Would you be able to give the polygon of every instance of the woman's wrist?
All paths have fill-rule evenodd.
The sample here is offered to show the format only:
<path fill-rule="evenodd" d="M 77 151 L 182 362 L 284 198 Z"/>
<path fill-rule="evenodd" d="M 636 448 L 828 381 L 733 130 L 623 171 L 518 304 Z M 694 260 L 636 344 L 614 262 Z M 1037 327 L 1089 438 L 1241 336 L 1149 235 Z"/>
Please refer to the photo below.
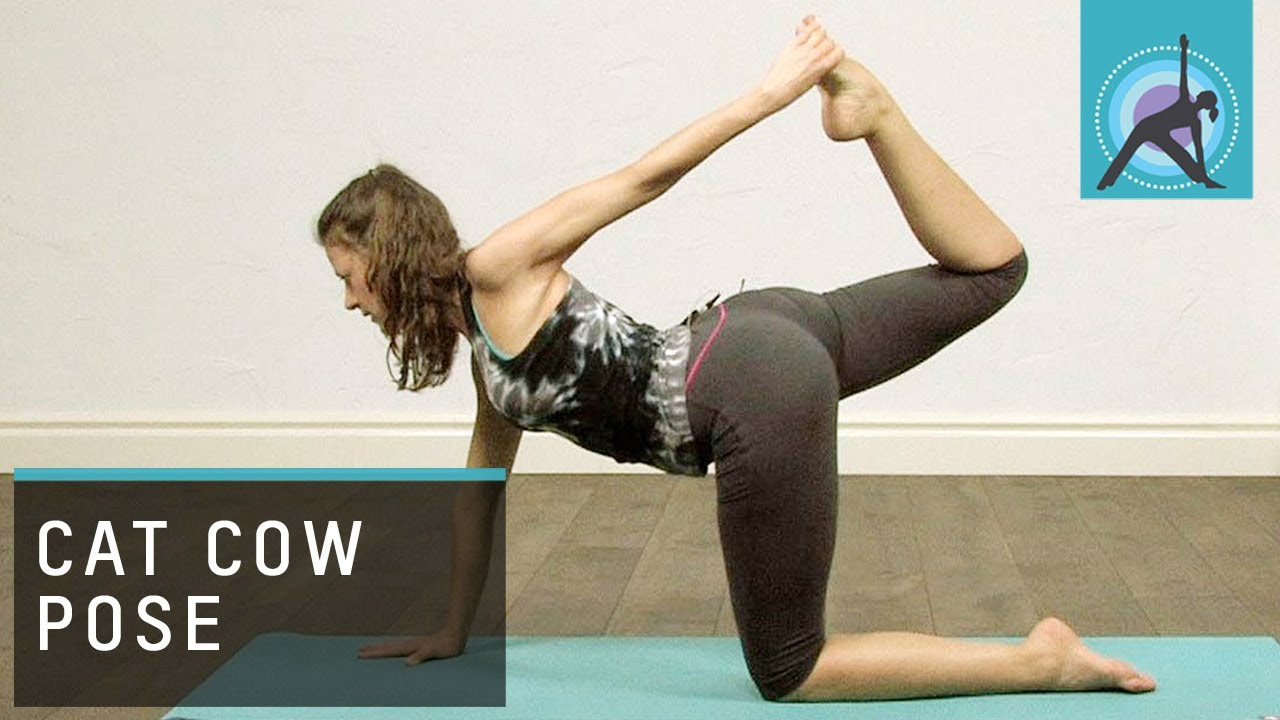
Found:
<path fill-rule="evenodd" d="M 469 632 L 452 624 L 447 623 L 437 631 L 437 635 L 446 641 L 459 646 L 464 646 Z"/>
<path fill-rule="evenodd" d="M 754 116 L 754 121 L 762 120 L 786 107 L 789 103 L 777 95 L 759 86 L 754 86 L 737 99 L 737 103 L 742 107 L 744 111 Z"/>

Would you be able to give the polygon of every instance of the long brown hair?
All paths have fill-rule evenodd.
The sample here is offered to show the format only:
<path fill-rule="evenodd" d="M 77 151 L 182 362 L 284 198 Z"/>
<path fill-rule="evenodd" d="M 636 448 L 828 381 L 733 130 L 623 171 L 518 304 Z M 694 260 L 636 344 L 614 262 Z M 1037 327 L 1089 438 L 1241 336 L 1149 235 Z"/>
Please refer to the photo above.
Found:
<path fill-rule="evenodd" d="M 466 281 L 463 269 L 465 256 L 447 210 L 437 196 L 393 166 L 382 164 L 349 183 L 324 209 L 317 224 L 317 240 L 323 247 L 337 242 L 365 254 L 368 259 L 367 286 L 378 295 L 387 313 L 381 327 L 390 340 L 388 355 L 393 355 L 400 364 L 398 374 L 390 369 L 399 389 L 417 390 L 442 384 L 450 373 L 460 330 L 465 327 L 459 297 Z"/>

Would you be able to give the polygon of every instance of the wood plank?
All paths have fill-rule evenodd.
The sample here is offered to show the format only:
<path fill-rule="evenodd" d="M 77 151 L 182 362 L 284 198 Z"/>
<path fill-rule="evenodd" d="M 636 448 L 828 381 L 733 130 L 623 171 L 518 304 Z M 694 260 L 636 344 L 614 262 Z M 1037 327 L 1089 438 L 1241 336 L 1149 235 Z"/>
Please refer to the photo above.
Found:
<path fill-rule="evenodd" d="M 920 549 L 935 633 L 946 636 L 1016 636 L 1027 633 L 1039 618 L 1027 587 L 1009 550 L 1005 545 L 989 500 L 979 478 L 927 477 L 907 479 L 914 508 L 915 530 Z"/>
<path fill-rule="evenodd" d="M 1039 477 L 1035 478 L 1003 477 L 982 480 L 1006 543 L 1033 598 L 1038 616 L 1055 616 L 1064 620 L 1082 635 L 1140 635 L 1153 633 L 1151 622 L 1075 509 L 1057 478 Z"/>
<path fill-rule="evenodd" d="M 1251 499 L 1230 492 L 1232 482 L 1228 479 L 1172 478 L 1148 482 L 1148 492 L 1157 498 L 1170 520 L 1220 578 L 1238 601 L 1249 610 L 1268 634 L 1280 636 L 1280 539 L 1270 533 L 1257 518 Z"/>
<path fill-rule="evenodd" d="M 514 634 L 552 635 L 604 635 L 622 593 L 666 505 L 673 488 L 673 477 L 631 478 L 615 476 L 596 476 L 582 479 L 593 488 L 590 497 L 549 554 L 546 563 L 511 608 L 508 631 Z"/>
<path fill-rule="evenodd" d="M 642 548 L 649 542 L 679 480 L 673 476 L 598 476 L 591 478 L 593 491 L 588 501 L 562 537 L 561 542 L 575 545 L 623 548 Z"/>
<path fill-rule="evenodd" d="M 828 633 L 856 633 L 891 630 L 934 633 L 924 571 L 916 536 L 910 484 L 901 478 L 849 478 L 841 478 L 836 543 L 826 607 Z"/>
<path fill-rule="evenodd" d="M 713 634 L 719 636 L 738 636 L 738 629 L 734 618 L 731 597 L 726 590 L 717 619 L 716 627 Z"/>
<path fill-rule="evenodd" d="M 1280 477 L 1268 478 L 1223 478 L 1219 480 L 1225 491 L 1246 501 L 1252 515 L 1276 540 L 1280 542 Z"/>
<path fill-rule="evenodd" d="M 1136 478 L 1074 478 L 1064 482 L 1064 486 L 1081 516 L 1151 621 L 1155 631 L 1162 634 L 1188 633 L 1205 635 L 1220 627 L 1224 632 L 1261 634 L 1262 629 L 1226 586 L 1223 581 L 1169 521 L 1156 498 L 1148 491 L 1147 484 Z"/>
<path fill-rule="evenodd" d="M 579 546 L 569 543 L 561 543 L 553 550 L 535 577 L 530 581 L 508 613 L 506 630 L 514 635 L 595 636 L 608 634 L 611 616 L 642 552 L 642 548 L 621 548 L 597 546 Z"/>
<path fill-rule="evenodd" d="M 1159 635 L 1201 635 L 1260 636 L 1270 634 L 1257 617 L 1234 596 L 1196 597 L 1174 595 L 1170 596 L 1140 596 L 1139 601 Z"/>
<path fill-rule="evenodd" d="M 675 482 L 664 511 L 645 547 L 608 627 L 609 635 L 713 635 L 718 627 L 727 585 L 716 520 L 716 490 L 713 478 L 680 478 Z"/>
<path fill-rule="evenodd" d="M 14 480 L 12 474 L 0 475 L 0 533 L 12 533 L 14 526 Z"/>
<path fill-rule="evenodd" d="M 528 478 L 521 484 L 506 491 L 507 557 L 506 606 L 509 611 L 591 496 L 593 487 L 580 476 L 561 476 L 544 475 Z"/>

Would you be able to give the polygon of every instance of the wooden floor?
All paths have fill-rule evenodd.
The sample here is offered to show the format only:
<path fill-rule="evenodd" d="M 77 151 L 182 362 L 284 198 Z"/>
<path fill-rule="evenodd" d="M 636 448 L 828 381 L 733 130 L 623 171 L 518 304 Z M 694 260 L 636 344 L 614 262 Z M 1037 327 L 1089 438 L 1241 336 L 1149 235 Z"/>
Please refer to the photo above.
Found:
<path fill-rule="evenodd" d="M 1023 634 L 1039 619 L 1053 614 L 1070 622 L 1083 635 L 1267 635 L 1280 639 L 1280 478 L 843 477 L 837 546 L 828 595 L 828 631 L 845 632 L 892 629 L 956 636 L 1014 636 Z M 507 490 L 507 632 L 513 635 L 727 635 L 735 633 L 717 535 L 714 479 L 630 476 L 515 476 Z M 0 595 L 6 626 L 0 634 L 0 711 L 9 712 L 12 702 L 13 485 L 9 475 L 0 482 Z M 15 719 L 160 717 L 168 708 L 145 710 L 16 709 Z"/>

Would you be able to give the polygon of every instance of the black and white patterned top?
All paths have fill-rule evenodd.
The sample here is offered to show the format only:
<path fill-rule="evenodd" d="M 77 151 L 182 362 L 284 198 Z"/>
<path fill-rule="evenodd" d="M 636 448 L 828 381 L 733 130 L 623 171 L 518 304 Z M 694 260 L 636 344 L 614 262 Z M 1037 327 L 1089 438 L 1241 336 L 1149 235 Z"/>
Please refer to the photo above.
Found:
<path fill-rule="evenodd" d="M 673 474 L 705 476 L 708 468 L 698 460 L 688 417 L 685 395 L 685 376 L 691 341 L 690 329 L 683 323 L 664 331 L 635 321 L 617 307 L 597 296 L 572 277 L 567 293 L 524 350 L 510 357 L 493 345 L 475 311 L 469 287 L 464 288 L 463 304 L 472 346 L 488 398 L 499 413 L 522 429 L 552 431 L 587 449 L 612 457 L 619 462 L 642 462 Z"/>

